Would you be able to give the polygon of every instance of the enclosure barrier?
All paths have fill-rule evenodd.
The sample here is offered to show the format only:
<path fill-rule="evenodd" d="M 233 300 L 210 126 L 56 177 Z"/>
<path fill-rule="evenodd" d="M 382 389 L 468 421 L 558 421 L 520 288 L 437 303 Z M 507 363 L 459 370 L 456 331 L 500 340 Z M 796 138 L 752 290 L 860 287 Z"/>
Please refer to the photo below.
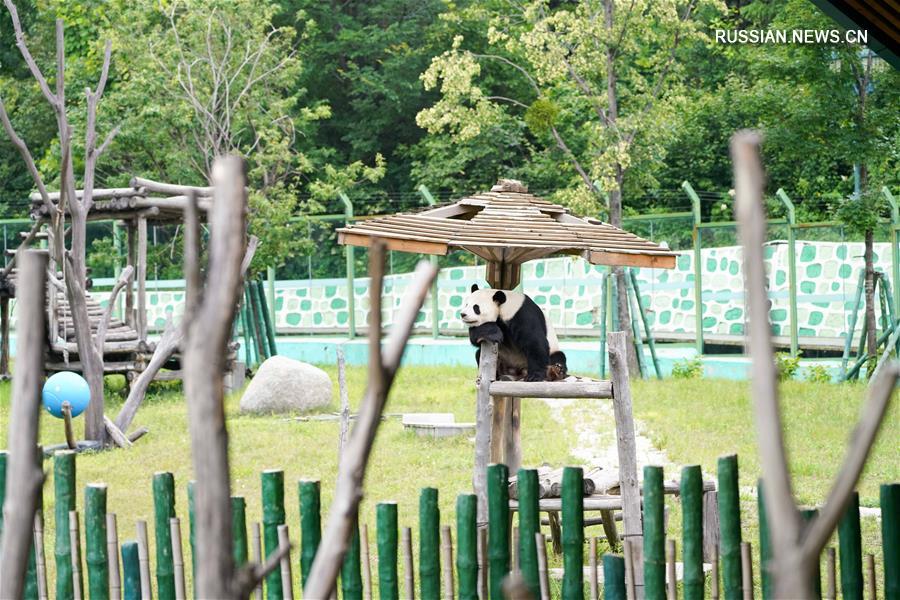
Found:
<path fill-rule="evenodd" d="M 368 528 L 354 534 L 340 574 L 341 597 L 351 599 L 371 598 L 376 586 L 380 598 L 414 597 L 439 598 L 452 588 L 459 599 L 502 598 L 505 580 L 516 571 L 533 599 L 547 598 L 547 590 L 557 589 L 562 598 L 602 597 L 609 599 L 632 598 L 636 556 L 642 556 L 645 596 L 654 599 L 671 598 L 675 587 L 676 540 L 666 538 L 665 487 L 661 466 L 645 466 L 643 473 L 643 546 L 639 552 L 627 543 L 623 554 L 604 553 L 601 578 L 596 554 L 588 555 L 585 583 L 585 530 L 600 523 L 584 521 L 584 481 L 581 467 L 563 469 L 561 497 L 561 560 L 551 554 L 551 564 L 562 564 L 562 569 L 547 568 L 547 550 L 541 530 L 538 475 L 535 469 L 519 469 L 516 481 L 518 518 L 511 519 L 510 480 L 506 465 L 492 464 L 488 468 L 489 519 L 485 536 L 476 523 L 476 497 L 461 493 L 456 500 L 455 548 L 452 528 L 442 527 L 437 488 L 422 488 L 419 498 L 418 554 L 414 555 L 409 527 L 399 539 L 401 516 L 396 502 L 380 502 L 376 507 L 377 582 L 371 580 Z M 75 498 L 75 453 L 61 450 L 52 457 L 57 504 L 54 513 L 56 582 L 48 587 L 43 535 L 43 513 L 39 506 L 25 599 L 47 598 L 52 588 L 60 600 L 79 598 L 149 598 L 151 573 L 156 579 L 155 597 L 165 600 L 191 596 L 182 555 L 174 476 L 166 471 L 152 475 L 156 559 L 150 564 L 145 521 L 137 521 L 137 539 L 117 540 L 114 513 L 109 512 L 106 484 L 92 482 L 84 487 L 84 553 Z M 679 495 L 682 508 L 681 592 L 686 600 L 704 598 L 708 568 L 713 598 L 746 598 L 754 583 L 754 572 L 759 574 L 763 600 L 773 597 L 767 562 L 772 558 L 766 515 L 759 482 L 759 565 L 752 567 L 749 541 L 742 538 L 737 455 L 718 459 L 718 551 L 704 562 L 703 482 L 699 465 L 682 468 Z M 864 588 L 874 589 L 874 554 L 863 555 L 858 494 L 854 495 L 838 527 L 838 550 L 826 548 L 823 597 L 864 598 Z M 321 497 L 319 481 L 299 480 L 297 488 L 300 528 L 299 587 L 291 576 L 291 555 L 260 586 L 267 599 L 297 598 L 321 540 Z M 900 584 L 900 482 L 880 486 L 883 581 L 879 582 L 884 598 L 898 598 Z M 285 537 L 284 471 L 275 469 L 261 472 L 262 535 L 266 557 L 279 550 L 279 532 Z M 234 558 L 238 566 L 249 561 L 245 497 L 231 499 Z M 194 560 L 192 483 L 187 484 L 191 574 Z M 7 452 L 0 452 L 0 502 L 5 491 Z M 594 553 L 602 536 L 591 536 L 590 550 Z M 561 578 L 561 585 L 550 586 L 550 578 Z M 253 523 L 256 539 L 261 525 Z"/>

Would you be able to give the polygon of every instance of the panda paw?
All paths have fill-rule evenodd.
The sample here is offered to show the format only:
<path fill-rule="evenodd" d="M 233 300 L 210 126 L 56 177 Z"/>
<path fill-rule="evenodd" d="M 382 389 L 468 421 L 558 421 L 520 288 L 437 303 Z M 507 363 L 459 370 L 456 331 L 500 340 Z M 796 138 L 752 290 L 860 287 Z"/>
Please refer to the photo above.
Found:
<path fill-rule="evenodd" d="M 546 380 L 545 374 L 540 372 L 529 372 L 525 378 L 525 381 L 530 382 L 538 382 Z"/>

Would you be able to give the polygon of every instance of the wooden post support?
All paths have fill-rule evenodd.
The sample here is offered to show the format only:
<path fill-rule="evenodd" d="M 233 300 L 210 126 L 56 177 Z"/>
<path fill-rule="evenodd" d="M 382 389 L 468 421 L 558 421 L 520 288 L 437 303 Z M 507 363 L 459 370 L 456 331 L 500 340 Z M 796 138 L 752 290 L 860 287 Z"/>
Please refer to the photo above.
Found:
<path fill-rule="evenodd" d="M 74 596 L 73 587 L 71 546 L 69 536 L 69 512 L 75 510 L 76 504 L 76 453 L 68 449 L 55 452 L 53 460 L 55 508 L 55 544 L 54 548 L 56 569 L 56 597 L 60 600 L 71 600 Z"/>
<path fill-rule="evenodd" d="M 505 464 L 492 464 L 488 467 L 487 476 L 488 514 L 488 553 L 489 573 L 489 598 L 502 598 L 502 586 L 503 580 L 510 571 L 510 531 L 508 477 L 508 470 Z"/>
<path fill-rule="evenodd" d="M 703 488 L 702 473 L 700 465 L 692 465 L 683 468 L 680 486 L 680 492 L 683 522 L 682 526 L 683 536 L 682 546 L 683 564 L 683 592 L 685 600 L 702 600 L 705 588 L 705 577 L 703 569 Z"/>
<path fill-rule="evenodd" d="M 421 489 L 419 503 L 419 579 L 420 591 L 422 598 L 439 598 L 441 594 L 440 543 L 440 514 L 438 506 L 438 489 L 429 487 Z"/>
<path fill-rule="evenodd" d="M 563 598 L 583 598 L 583 568 L 584 558 L 583 554 L 584 538 L 583 491 L 583 473 L 581 467 L 564 467 L 562 481 L 562 536 L 564 572 L 563 579 Z"/>
<path fill-rule="evenodd" d="M 152 596 L 151 590 L 152 586 L 151 581 L 151 574 L 149 552 L 149 540 L 147 522 L 143 520 L 137 520 L 136 525 L 140 574 L 141 596 L 141 600 L 151 600 Z"/>
<path fill-rule="evenodd" d="M 493 404 L 490 392 L 490 385 L 496 378 L 498 348 L 496 343 L 484 342 L 481 346 L 479 372 L 477 381 L 475 454 L 473 480 L 473 488 L 478 499 L 478 521 L 479 525 L 487 524 L 487 500 L 486 471 L 492 455 L 493 429 L 492 408 Z"/>
<path fill-rule="evenodd" d="M 537 563 L 537 552 L 535 535 L 540 531 L 538 472 L 534 469 L 519 469 L 516 480 L 518 496 L 519 550 L 519 565 L 525 582 L 534 598 L 538 598 L 540 594 L 540 587 Z"/>
<path fill-rule="evenodd" d="M 540 587 L 540 596 L 541 600 L 550 600 L 549 580 L 547 551 L 546 544 L 546 540 L 542 532 L 535 534 L 535 541 L 537 548 L 537 558 Z"/>
<path fill-rule="evenodd" d="M 475 600 L 477 596 L 478 581 L 477 516 L 477 499 L 475 495 L 469 494 L 460 494 L 457 498 L 456 508 L 457 528 L 457 554 L 456 563 L 458 575 L 458 587 L 460 600 Z"/>
<path fill-rule="evenodd" d="M 827 600 L 836 600 L 837 596 L 836 556 L 836 551 L 833 546 L 829 546 L 826 550 L 827 561 L 826 562 L 826 572 L 827 588 L 824 598 Z"/>
<path fill-rule="evenodd" d="M 69 536 L 71 552 L 71 558 L 73 597 L 76 600 L 81 600 L 83 596 L 83 584 L 81 564 L 80 528 L 78 512 L 74 510 L 69 512 Z"/>
<path fill-rule="evenodd" d="M 282 586 L 283 596 L 285 600 L 293 600 L 292 574 L 290 552 L 290 543 L 288 525 L 282 524 L 277 527 L 277 532 L 279 543 L 279 549 L 285 552 L 280 562 L 280 574 Z"/>
<path fill-rule="evenodd" d="M 90 599 L 109 600 L 109 566 L 107 552 L 106 510 L 107 504 L 107 486 L 103 484 L 89 484 L 85 491 L 85 521 L 86 555 L 89 595 Z"/>
<path fill-rule="evenodd" d="M 414 600 L 415 596 L 415 580 L 413 559 L 412 538 L 411 527 L 403 527 L 401 537 L 401 541 L 404 569 L 404 600 Z"/>
<path fill-rule="evenodd" d="M 376 505 L 377 544 L 378 554 L 378 576 L 380 597 L 385 600 L 399 600 L 398 567 L 398 523 L 397 504 L 393 502 L 383 502 Z"/>
<path fill-rule="evenodd" d="M 661 599 L 665 597 L 666 590 L 665 581 L 665 540 L 663 486 L 663 467 L 649 465 L 644 467 L 643 496 L 644 538 L 643 542 L 644 580 L 646 597 L 652 599 Z"/>
<path fill-rule="evenodd" d="M 729 455 L 718 458 L 718 499 L 721 539 L 722 570 L 724 594 L 726 600 L 741 600 L 742 596 L 740 510 L 739 497 L 738 464 L 736 455 Z"/>
<path fill-rule="evenodd" d="M 172 546 L 173 571 L 175 586 L 175 600 L 186 600 L 185 574 L 183 553 L 181 535 L 180 519 L 176 517 L 169 519 L 170 535 Z"/>
<path fill-rule="evenodd" d="M 589 590 L 591 600 L 599 600 L 599 578 L 597 558 L 597 554 L 598 538 L 591 536 L 589 544 Z"/>
<path fill-rule="evenodd" d="M 841 590 L 842 597 L 846 600 L 862 600 L 863 596 L 862 561 L 862 552 L 859 510 L 859 497 L 857 492 L 853 492 L 838 526 L 839 553 Z"/>
<path fill-rule="evenodd" d="M 321 540 L 320 489 L 320 482 L 313 480 L 301 480 L 298 484 L 298 489 L 300 512 L 301 536 L 300 563 L 302 585 L 305 586 Z"/>
<path fill-rule="evenodd" d="M 369 542 L 368 525 L 363 523 L 360 533 L 360 542 L 363 582 L 363 596 L 365 600 L 372 600 L 372 573 Z"/>
<path fill-rule="evenodd" d="M 252 527 L 253 555 L 255 564 L 262 564 L 264 559 L 263 554 L 262 537 L 260 523 L 258 522 L 253 522 Z M 262 600 L 263 596 L 263 581 L 260 581 L 254 590 L 254 596 L 256 600 Z"/>
<path fill-rule="evenodd" d="M 752 557 L 751 546 L 749 542 L 741 542 L 742 581 L 743 600 L 753 600 L 753 586 Z"/>
<path fill-rule="evenodd" d="M 635 437 L 631 398 L 628 374 L 627 349 L 627 338 L 625 332 L 612 332 L 608 336 L 610 370 L 613 387 L 613 406 L 616 428 L 620 483 L 622 498 L 624 540 L 630 540 L 634 542 L 631 550 L 634 554 L 634 573 L 635 591 L 638 598 L 642 598 L 644 581 L 641 551 L 643 541 L 642 536 L 640 493 L 638 485 Z"/>
<path fill-rule="evenodd" d="M 348 600 L 361 600 L 363 596 L 363 586 L 361 576 L 360 557 L 361 551 L 360 536 L 358 524 L 353 526 L 353 532 L 349 544 L 348 550 L 345 556 L 341 571 L 341 585 L 344 598 Z"/>
<path fill-rule="evenodd" d="M 175 584 L 171 534 L 169 519 L 175 517 L 175 506 L 174 475 L 169 472 L 158 472 L 154 474 L 152 484 L 154 504 L 154 528 L 156 544 L 156 577 L 159 598 L 173 598 L 175 594 Z"/>
<path fill-rule="evenodd" d="M 10 302 L 9 296 L 4 296 L 0 298 L 0 377 L 5 378 L 9 378 L 9 364 L 10 318 L 9 310 Z"/>
<path fill-rule="evenodd" d="M 137 284 L 136 329 L 139 340 L 147 340 L 147 318 L 146 307 L 147 303 L 146 290 L 147 258 L 147 220 L 144 216 L 137 217 L 137 265 L 136 274 Z"/>
<path fill-rule="evenodd" d="M 119 555 L 118 542 L 117 519 L 115 513 L 106 513 L 107 537 L 107 552 L 109 567 L 109 583 L 110 595 L 114 600 L 118 600 L 121 595 L 121 572 L 119 566 Z"/>
<path fill-rule="evenodd" d="M 900 538 L 897 534 L 900 529 L 900 482 L 880 485 L 881 528 L 882 537 L 884 580 L 884 590 L 885 598 L 900 598 Z M 900 286 L 900 281 L 896 281 L 895 285 Z"/>
<path fill-rule="evenodd" d="M 265 550 L 265 557 L 269 558 L 278 551 L 279 545 L 277 527 L 285 523 L 284 494 L 284 472 L 280 470 L 266 470 L 261 473 L 262 489 L 263 523 L 263 535 Z M 280 572 L 275 568 L 266 577 L 266 600 L 280 600 L 283 596 Z"/>
<path fill-rule="evenodd" d="M 139 552 L 138 543 L 134 540 L 122 542 L 121 551 L 123 578 L 123 591 L 122 600 L 141 600 L 141 592 Z"/>
<path fill-rule="evenodd" d="M 246 520 L 246 501 L 244 497 L 240 496 L 234 496 L 231 498 L 232 516 L 232 529 L 234 556 L 235 565 L 239 567 L 247 563 L 248 559 L 248 544 Z"/>

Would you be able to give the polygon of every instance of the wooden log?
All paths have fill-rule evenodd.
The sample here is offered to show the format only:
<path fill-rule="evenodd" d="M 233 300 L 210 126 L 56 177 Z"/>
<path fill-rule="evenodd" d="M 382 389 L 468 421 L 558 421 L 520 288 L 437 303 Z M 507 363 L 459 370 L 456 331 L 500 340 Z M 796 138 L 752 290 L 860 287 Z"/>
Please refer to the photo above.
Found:
<path fill-rule="evenodd" d="M 491 396 L 501 396 L 523 398 L 588 398 L 611 399 L 613 395 L 613 385 L 610 381 L 540 382 L 512 381 L 494 381 L 489 387 Z"/>
<path fill-rule="evenodd" d="M 667 539 L 666 542 L 666 594 L 667 600 L 677 600 L 677 588 L 676 565 L 676 541 L 673 539 Z"/>
<path fill-rule="evenodd" d="M 635 438 L 630 388 L 628 377 L 627 344 L 626 334 L 622 332 L 613 332 L 608 335 L 607 343 L 609 355 L 611 379 L 614 391 L 613 406 L 616 428 L 620 483 L 622 499 L 624 538 L 636 540 L 631 552 L 638 555 L 634 557 L 634 583 L 638 594 L 643 597 L 643 572 L 641 555 L 642 535 L 640 496 L 637 473 Z"/>
<path fill-rule="evenodd" d="M 361 531 L 361 556 L 362 566 L 363 588 L 363 597 L 367 600 L 372 600 L 372 573 L 370 553 L 368 529 L 367 524 L 363 524 Z"/>
<path fill-rule="evenodd" d="M 439 598 L 441 593 L 440 544 L 440 514 L 438 506 L 438 492 L 436 488 L 427 487 L 421 489 L 419 501 L 419 582 L 421 597 L 426 598 Z"/>
<path fill-rule="evenodd" d="M 284 524 L 278 526 L 277 530 L 279 545 L 282 550 L 283 555 L 281 559 L 280 569 L 280 573 L 283 595 L 284 600 L 293 600 L 293 593 L 290 550 L 290 542 L 289 538 L 288 525 Z"/>
<path fill-rule="evenodd" d="M 457 566 L 459 586 L 458 587 L 460 600 L 474 600 L 478 597 L 479 573 L 478 545 L 479 541 L 477 523 L 477 498 L 472 494 L 461 494 L 457 496 L 456 509 L 457 531 Z"/>
<path fill-rule="evenodd" d="M 130 182 L 131 188 L 135 189 L 139 189 L 143 188 L 144 193 L 139 195 L 146 195 L 147 192 L 169 195 L 181 195 L 194 194 L 199 197 L 211 197 L 214 191 L 214 187 L 206 186 L 194 186 L 166 183 L 140 177 L 133 177 Z"/>
<path fill-rule="evenodd" d="M 703 554 L 705 562 L 712 562 L 713 555 L 718 557 L 719 537 L 720 528 L 719 524 L 718 503 L 718 491 L 705 491 L 703 494 Z"/>
<path fill-rule="evenodd" d="M 629 600 L 635 600 L 638 598 L 637 593 L 637 586 L 635 580 L 635 555 L 634 548 L 636 541 L 630 538 L 623 539 L 623 549 L 625 568 L 626 595 Z"/>
<path fill-rule="evenodd" d="M 147 336 L 147 323 L 146 304 L 147 300 L 146 289 L 147 257 L 147 220 L 144 218 L 137 218 L 137 241 L 136 284 L 137 288 L 136 309 L 137 313 L 136 318 L 135 327 L 139 339 L 144 340 Z"/>
<path fill-rule="evenodd" d="M 550 600 L 550 593 L 546 541 L 544 535 L 540 532 L 535 534 L 536 545 L 537 549 L 537 561 L 540 590 L 540 596 L 541 600 Z"/>
<path fill-rule="evenodd" d="M 502 464 L 493 464 L 488 466 L 487 475 L 488 519 L 489 594 L 491 598 L 502 598 L 502 581 L 510 571 L 510 517 L 508 491 L 508 471 L 506 466 Z"/>
<path fill-rule="evenodd" d="M 710 574 L 711 580 L 711 584 L 710 588 L 711 592 L 711 600 L 718 600 L 720 595 L 719 557 L 718 552 L 718 545 L 713 548 L 711 559 L 711 570 Z"/>
<path fill-rule="evenodd" d="M 117 446 L 121 448 L 130 448 L 132 444 L 128 437 L 105 415 L 103 415 L 103 420 L 107 433 Z"/>
<path fill-rule="evenodd" d="M 26 250 L 22 255 L 17 307 L 18 327 L 16 376 L 13 381 L 12 398 L 9 420 L 8 446 L 10 451 L 6 471 L 3 530 L 0 546 L 0 598 L 19 598 L 23 592 L 24 577 L 33 539 L 33 525 L 43 478 L 39 454 L 35 452 L 38 436 L 46 327 L 45 304 L 47 258 Z"/>
<path fill-rule="evenodd" d="M 476 407 L 476 423 L 473 489 L 478 500 L 478 522 L 480 527 L 487 523 L 487 491 L 486 474 L 492 453 L 492 433 L 494 428 L 492 413 L 492 398 L 489 390 L 496 377 L 496 372 L 498 356 L 498 347 L 496 343 L 484 342 L 481 345 L 479 371 L 477 382 Z"/>
<path fill-rule="evenodd" d="M 171 545 L 171 550 L 173 565 L 175 600 L 186 600 L 185 575 L 184 561 L 182 547 L 180 520 L 176 517 L 169 519 Z"/>
<path fill-rule="evenodd" d="M 597 560 L 597 537 L 591 537 L 589 544 L 589 591 L 591 600 L 599 600 L 599 595 L 598 565 Z"/>
<path fill-rule="evenodd" d="M 741 542 L 741 549 L 742 579 L 743 600 L 753 600 L 753 584 L 752 561 L 751 546 L 749 542 Z"/>
<path fill-rule="evenodd" d="M 401 541 L 404 569 L 404 596 L 405 600 L 415 600 L 415 583 L 413 555 L 411 528 L 405 526 L 402 530 Z"/>
<path fill-rule="evenodd" d="M 614 513 L 613 509 L 603 509 L 600 511 L 601 515 L 601 524 L 603 528 L 605 536 L 610 548 L 614 553 L 617 549 L 619 544 L 619 539 L 618 530 L 616 524 L 616 520 L 622 520 L 621 514 L 617 515 Z M 586 526 L 587 524 L 588 520 L 586 520 Z"/>
<path fill-rule="evenodd" d="M 110 596 L 115 600 L 121 597 L 122 589 L 122 583 L 121 574 L 119 566 L 119 550 L 117 524 L 117 518 L 115 513 L 106 513 L 107 543 L 107 552 L 109 567 L 109 582 Z"/>
<path fill-rule="evenodd" d="M 644 467 L 643 484 L 644 491 L 643 508 L 644 537 L 643 542 L 644 584 L 647 598 L 663 598 L 666 592 L 665 579 L 666 560 L 665 553 L 664 500 L 662 489 L 663 467 L 649 465 Z"/>
<path fill-rule="evenodd" d="M 548 513 L 548 517 L 551 534 L 551 543 L 554 554 L 558 555 L 562 553 L 561 532 L 561 523 L 558 510 L 554 510 L 549 512 Z M 562 505 L 560 500 L 560 511 Z"/>
<path fill-rule="evenodd" d="M 78 512 L 72 509 L 69 513 L 69 539 L 71 551 L 71 567 L 72 597 L 76 600 L 80 600 L 83 596 L 83 589 L 81 565 L 81 557 L 80 532 Z"/>
<path fill-rule="evenodd" d="M 521 398 L 507 398 L 507 422 L 505 427 L 504 444 L 504 452 L 503 461 L 507 466 L 511 472 L 516 472 L 521 465 L 522 452 L 521 445 Z"/>
<path fill-rule="evenodd" d="M 563 505 L 562 534 L 564 574 L 563 583 L 563 596 L 567 598 L 583 597 L 583 550 L 584 542 L 582 489 L 583 491 L 582 469 L 578 467 L 566 467 L 564 470 L 562 500 Z"/>
<path fill-rule="evenodd" d="M 151 572 L 149 554 L 149 540 L 147 522 L 139 518 L 136 523 L 140 577 L 141 600 L 152 600 L 152 595 Z"/>
<path fill-rule="evenodd" d="M 452 534 L 450 526 L 446 525 L 441 527 L 441 549 L 443 580 L 443 598 L 455 598 L 454 571 Z"/>

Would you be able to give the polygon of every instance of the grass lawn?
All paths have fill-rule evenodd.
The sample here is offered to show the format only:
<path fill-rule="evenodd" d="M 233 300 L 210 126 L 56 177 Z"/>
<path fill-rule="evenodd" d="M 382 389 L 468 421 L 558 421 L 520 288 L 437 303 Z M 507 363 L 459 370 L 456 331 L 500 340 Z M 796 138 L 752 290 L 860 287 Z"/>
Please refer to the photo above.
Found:
<path fill-rule="evenodd" d="M 753 421 L 745 383 L 710 380 L 683 381 L 637 382 L 634 387 L 636 417 L 644 424 L 644 431 L 675 465 L 701 463 L 705 473 L 714 477 L 716 457 L 733 452 L 740 454 L 741 483 L 747 490 L 742 507 L 749 540 L 755 542 L 756 507 L 751 491 L 758 474 Z M 156 389 L 138 413 L 134 426 L 147 425 L 152 432 L 130 449 L 78 456 L 79 489 L 89 482 L 103 481 L 109 484 L 108 510 L 117 513 L 121 540 L 135 537 L 135 520 L 152 518 L 151 478 L 155 471 L 173 471 L 177 487 L 177 510 L 186 521 L 186 486 L 192 474 L 184 400 L 177 389 Z M 270 467 L 285 469 L 287 515 L 293 538 L 300 533 L 296 482 L 302 478 L 321 478 L 324 507 L 330 504 L 337 461 L 338 422 L 303 422 L 281 417 L 250 417 L 237 414 L 238 396 L 227 401 L 234 494 L 247 497 L 248 522 L 260 520 L 259 472 Z M 430 440 L 403 431 L 398 418 L 383 423 L 370 462 L 360 522 L 370 523 L 370 546 L 374 557 L 374 505 L 381 500 L 395 500 L 399 503 L 400 525 L 417 528 L 418 489 L 429 485 L 439 488 L 443 521 L 453 523 L 455 494 L 471 489 L 472 442 L 461 438 Z M 863 387 L 798 383 L 785 386 L 785 416 L 797 494 L 803 503 L 820 503 L 841 459 L 843 447 L 860 406 Z M 455 413 L 458 422 L 474 420 L 474 368 L 412 367 L 401 371 L 386 410 L 391 413 L 418 411 Z M 526 401 L 522 425 L 524 460 L 527 465 L 572 463 L 575 440 L 551 415 L 550 409 L 539 401 Z M 877 506 L 877 483 L 900 480 L 900 467 L 895 441 L 900 438 L 900 412 L 895 402 L 860 487 L 863 505 Z M 53 490 L 51 473 L 44 490 L 49 568 L 52 575 Z M 48 444 L 63 442 L 62 422 L 43 414 L 41 421 L 41 443 Z M 351 402 L 355 405 L 362 396 L 365 374 L 363 367 L 348 369 Z M 0 447 L 6 447 L 9 384 L 0 385 Z M 864 551 L 877 551 L 879 535 L 874 519 L 864 519 Z M 680 539 L 680 516 L 674 501 L 669 535 Z M 107 413 L 114 416 L 122 400 L 116 393 L 109 393 Z M 677 479 L 677 467 L 669 466 L 666 476 Z M 83 507 L 83 494 L 79 490 L 78 509 Z M 326 367 L 335 382 L 334 368 Z M 44 468 L 53 473 L 49 461 Z"/>

